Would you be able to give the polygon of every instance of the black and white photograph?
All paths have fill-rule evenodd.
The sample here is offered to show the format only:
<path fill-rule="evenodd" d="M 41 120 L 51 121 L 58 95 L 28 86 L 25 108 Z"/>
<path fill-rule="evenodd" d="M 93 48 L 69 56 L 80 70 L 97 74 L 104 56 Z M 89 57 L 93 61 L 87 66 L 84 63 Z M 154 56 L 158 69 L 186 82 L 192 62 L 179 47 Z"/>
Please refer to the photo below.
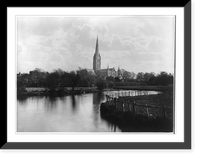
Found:
<path fill-rule="evenodd" d="M 176 17 L 167 15 L 153 16 L 138 15 L 134 16 L 16 16 L 16 40 L 17 64 L 16 68 L 17 88 L 17 132 L 154 132 L 175 133 L 175 101 L 176 65 L 175 61 L 176 55 L 175 47 L 176 35 Z"/>

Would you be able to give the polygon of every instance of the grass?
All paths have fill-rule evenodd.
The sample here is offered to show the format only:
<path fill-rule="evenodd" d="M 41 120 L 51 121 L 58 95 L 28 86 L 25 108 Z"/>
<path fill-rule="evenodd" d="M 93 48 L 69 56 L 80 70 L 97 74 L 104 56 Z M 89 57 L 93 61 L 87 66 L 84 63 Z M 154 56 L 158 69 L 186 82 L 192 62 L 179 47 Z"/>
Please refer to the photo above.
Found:
<path fill-rule="evenodd" d="M 173 93 L 171 92 L 163 92 L 163 93 L 152 95 L 135 96 L 131 97 L 123 97 L 123 100 L 128 101 L 134 101 L 139 105 L 146 105 L 153 107 L 161 107 L 159 108 L 149 108 L 149 113 L 154 117 L 161 117 L 165 114 L 163 114 L 163 109 L 165 105 L 166 109 L 166 114 L 168 118 L 172 119 L 173 117 Z M 138 112 L 139 113 L 141 114 L 146 113 L 146 108 L 137 108 Z"/>
<path fill-rule="evenodd" d="M 147 90 L 160 91 L 164 92 L 168 91 L 172 91 L 173 90 L 173 86 L 118 86 L 113 88 L 117 89 L 130 90 Z"/>
<path fill-rule="evenodd" d="M 167 91 L 162 93 L 154 95 L 130 96 L 132 97 L 120 97 L 125 101 L 134 101 L 136 102 L 138 106 L 136 106 L 136 113 L 134 114 L 131 112 L 124 112 L 112 110 L 108 105 L 106 109 L 101 110 L 101 117 L 109 122 L 109 123 L 117 125 L 123 132 L 173 132 L 173 92 L 171 91 Z M 148 117 L 146 112 L 146 108 L 145 107 L 141 107 L 138 105 L 147 105 L 153 107 L 149 109 L 150 116 Z M 163 117 L 164 113 L 163 109 L 164 105 L 166 108 L 166 117 Z M 106 106 L 104 102 L 104 104 L 104 109 Z M 156 107 L 161 107 L 159 108 L 154 108 Z"/>

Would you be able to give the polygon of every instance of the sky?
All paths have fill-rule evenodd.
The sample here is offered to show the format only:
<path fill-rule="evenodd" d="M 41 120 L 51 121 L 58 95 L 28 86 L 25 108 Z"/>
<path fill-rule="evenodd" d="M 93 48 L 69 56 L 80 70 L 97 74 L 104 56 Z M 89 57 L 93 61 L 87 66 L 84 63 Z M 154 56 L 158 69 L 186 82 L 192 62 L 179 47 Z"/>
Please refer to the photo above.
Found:
<path fill-rule="evenodd" d="M 23 73 L 27 73 L 37 68 L 50 72 L 59 68 L 67 72 L 83 68 L 92 69 L 93 65 L 93 56 L 95 52 L 96 39 L 98 35 L 99 46 L 99 50 L 101 57 L 101 68 L 113 67 L 116 69 L 120 68 L 129 71 L 137 73 L 140 72 L 153 72 L 157 73 L 164 71 L 170 73 L 174 73 L 174 57 L 175 53 L 174 49 L 175 31 L 175 20 L 174 16 L 103 16 L 84 16 L 76 17 L 54 16 L 43 17 L 26 16 L 22 17 L 17 17 L 17 71 Z"/>

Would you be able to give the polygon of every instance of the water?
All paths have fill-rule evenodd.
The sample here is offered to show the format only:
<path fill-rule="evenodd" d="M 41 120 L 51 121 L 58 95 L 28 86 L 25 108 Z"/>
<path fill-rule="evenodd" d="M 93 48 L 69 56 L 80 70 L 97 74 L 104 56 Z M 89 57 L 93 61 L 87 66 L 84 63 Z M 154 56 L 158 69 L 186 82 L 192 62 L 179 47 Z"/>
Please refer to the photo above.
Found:
<path fill-rule="evenodd" d="M 110 95 L 118 97 L 120 94 L 125 95 L 123 94 L 135 95 L 135 91 L 108 91 L 100 94 L 96 93 L 84 94 L 59 97 L 39 96 L 29 97 L 17 100 L 17 106 L 18 104 L 17 113 L 17 131 L 20 132 L 119 132 L 121 131 L 117 126 L 112 124 L 101 118 L 100 113 L 100 104 L 106 100 L 105 95 Z M 156 94 L 159 92 L 152 91 L 148 91 L 148 94 Z M 137 93 L 142 95 L 143 93 Z"/>

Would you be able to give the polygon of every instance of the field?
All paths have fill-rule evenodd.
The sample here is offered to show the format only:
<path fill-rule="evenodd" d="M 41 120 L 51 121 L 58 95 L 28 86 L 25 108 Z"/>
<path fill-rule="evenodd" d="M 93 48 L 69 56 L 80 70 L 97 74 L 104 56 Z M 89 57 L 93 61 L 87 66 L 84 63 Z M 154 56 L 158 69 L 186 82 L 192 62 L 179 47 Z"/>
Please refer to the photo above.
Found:
<path fill-rule="evenodd" d="M 110 122 L 110 123 L 118 126 L 122 131 L 127 132 L 173 132 L 174 124 L 173 113 L 174 109 L 173 98 L 173 92 L 171 91 L 167 91 L 159 94 L 153 95 L 132 96 L 130 97 L 121 97 L 119 98 L 125 102 L 135 102 L 135 108 L 134 113 L 125 109 L 125 111 L 123 110 L 113 110 L 112 106 L 110 106 L 107 102 L 102 104 L 101 107 L 105 107 L 101 109 L 101 117 L 106 120 Z M 148 113 L 147 115 L 147 110 L 146 106 L 148 106 Z"/>
<path fill-rule="evenodd" d="M 145 95 L 139 96 L 127 97 L 123 97 L 123 100 L 130 101 L 134 101 L 138 104 L 137 109 L 138 113 L 141 114 L 147 113 L 146 112 L 146 108 L 144 107 L 140 107 L 140 105 L 148 105 L 146 106 L 151 107 L 153 108 L 148 108 L 150 115 L 154 117 L 162 117 L 164 115 L 163 112 L 163 108 L 166 107 L 166 117 L 171 118 L 172 120 L 173 114 L 173 93 L 171 92 L 166 92 L 162 93 L 154 95 Z"/>
<path fill-rule="evenodd" d="M 173 91 L 173 86 L 116 86 L 118 87 L 114 87 L 114 89 L 118 89 L 129 90 L 149 90 L 160 91 L 164 92 L 169 91 Z"/>

